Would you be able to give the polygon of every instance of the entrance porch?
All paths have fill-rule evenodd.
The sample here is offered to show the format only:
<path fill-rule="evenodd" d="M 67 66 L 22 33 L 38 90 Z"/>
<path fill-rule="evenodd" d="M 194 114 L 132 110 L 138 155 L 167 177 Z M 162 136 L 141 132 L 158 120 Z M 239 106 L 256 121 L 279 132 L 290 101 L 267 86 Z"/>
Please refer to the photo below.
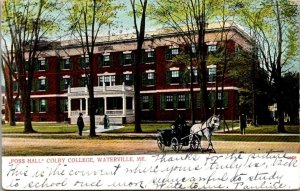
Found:
<path fill-rule="evenodd" d="M 107 86 L 98 86 L 94 87 L 95 106 L 96 106 L 95 113 L 96 111 L 95 119 L 96 125 L 104 123 L 103 122 L 104 115 L 109 116 L 110 122 L 112 124 L 119 124 L 130 123 L 134 122 L 134 90 L 132 86 L 127 86 L 123 85 Z M 87 87 L 75 87 L 68 89 L 68 115 L 71 124 L 76 124 L 79 113 L 82 113 L 85 124 L 89 124 L 89 103 L 89 97 Z"/>

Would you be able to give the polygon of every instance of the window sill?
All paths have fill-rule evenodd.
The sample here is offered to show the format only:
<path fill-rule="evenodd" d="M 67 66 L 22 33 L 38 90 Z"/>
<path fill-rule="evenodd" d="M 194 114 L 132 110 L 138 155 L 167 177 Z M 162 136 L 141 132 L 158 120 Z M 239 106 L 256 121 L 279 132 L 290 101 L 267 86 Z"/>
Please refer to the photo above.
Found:
<path fill-rule="evenodd" d="M 180 83 L 170 83 L 172 84 L 168 84 L 173 86 L 176 85 L 180 85 Z"/>
<path fill-rule="evenodd" d="M 146 62 L 145 64 L 149 65 L 154 64 L 156 63 L 154 62 Z"/>
<path fill-rule="evenodd" d="M 67 69 L 63 68 L 60 70 L 65 71 L 70 70 L 72 69 Z"/>

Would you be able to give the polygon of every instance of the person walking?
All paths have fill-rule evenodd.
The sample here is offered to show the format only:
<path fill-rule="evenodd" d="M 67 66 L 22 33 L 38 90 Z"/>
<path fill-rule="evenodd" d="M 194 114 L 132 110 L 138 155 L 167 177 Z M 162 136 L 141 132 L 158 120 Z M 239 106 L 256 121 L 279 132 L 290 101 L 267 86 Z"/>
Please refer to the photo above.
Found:
<path fill-rule="evenodd" d="M 240 126 L 241 134 L 245 134 L 245 130 L 247 125 L 247 116 L 245 114 L 241 114 L 240 117 Z"/>
<path fill-rule="evenodd" d="M 104 125 L 104 129 L 108 129 L 110 124 L 109 123 L 109 119 L 107 115 L 104 116 L 104 122 L 103 120 Z"/>
<path fill-rule="evenodd" d="M 82 117 L 82 113 L 79 113 L 79 116 L 77 120 L 77 124 L 79 132 L 79 135 L 82 136 L 82 132 L 84 127 L 84 122 Z"/>

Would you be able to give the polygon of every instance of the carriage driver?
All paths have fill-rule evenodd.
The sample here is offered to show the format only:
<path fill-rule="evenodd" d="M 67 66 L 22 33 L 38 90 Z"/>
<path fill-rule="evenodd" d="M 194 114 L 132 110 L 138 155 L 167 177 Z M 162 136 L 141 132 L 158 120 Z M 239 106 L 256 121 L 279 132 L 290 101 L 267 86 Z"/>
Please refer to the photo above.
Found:
<path fill-rule="evenodd" d="M 179 130 L 179 133 L 181 133 L 184 127 L 187 126 L 186 121 L 182 118 L 180 114 L 178 114 L 178 116 L 176 120 L 175 121 L 174 125 L 176 130 Z"/>

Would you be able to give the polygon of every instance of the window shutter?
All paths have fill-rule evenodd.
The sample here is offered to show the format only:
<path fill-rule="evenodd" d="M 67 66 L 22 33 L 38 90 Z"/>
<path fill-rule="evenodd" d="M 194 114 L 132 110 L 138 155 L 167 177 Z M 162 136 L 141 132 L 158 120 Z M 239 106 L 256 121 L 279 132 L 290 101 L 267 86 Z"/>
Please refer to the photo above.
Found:
<path fill-rule="evenodd" d="M 124 74 L 123 73 L 120 77 L 120 81 L 122 85 L 124 81 L 126 86 L 125 78 L 126 79 Z"/>
<path fill-rule="evenodd" d="M 30 111 L 33 112 L 34 112 L 34 108 L 33 103 L 34 105 L 33 100 L 30 100 Z"/>
<path fill-rule="evenodd" d="M 45 100 L 45 111 L 48 112 L 49 111 L 48 104 L 48 100 Z"/>
<path fill-rule="evenodd" d="M 228 92 L 224 92 L 223 95 L 223 106 L 225 109 L 228 105 Z"/>
<path fill-rule="evenodd" d="M 132 65 L 135 65 L 135 54 L 132 53 L 131 55 L 131 59 Z"/>
<path fill-rule="evenodd" d="M 154 79 L 152 81 L 152 85 L 155 85 L 156 83 L 156 73 L 154 73 Z"/>
<path fill-rule="evenodd" d="M 121 54 L 120 60 L 121 58 L 121 64 L 124 65 L 125 64 L 124 61 L 124 54 Z"/>
<path fill-rule="evenodd" d="M 35 91 L 39 89 L 39 80 L 35 79 L 33 79 L 32 84 L 32 90 Z"/>
<path fill-rule="evenodd" d="M 102 67 L 104 66 L 104 56 L 103 55 L 99 55 L 98 60 L 99 66 Z"/>
<path fill-rule="evenodd" d="M 17 91 L 18 89 L 18 85 L 17 81 L 13 81 L 13 91 Z"/>
<path fill-rule="evenodd" d="M 142 53 L 142 62 L 143 64 L 147 62 L 146 56 L 147 54 L 144 50 Z"/>
<path fill-rule="evenodd" d="M 164 56 L 166 56 L 166 60 L 171 60 L 172 58 L 171 53 L 171 49 L 167 49 L 166 51 L 166 55 Z"/>
<path fill-rule="evenodd" d="M 49 68 L 49 63 L 47 59 L 45 61 L 45 70 L 48 70 Z"/>
<path fill-rule="evenodd" d="M 142 73 L 142 84 L 144 85 L 148 85 L 147 73 Z"/>
<path fill-rule="evenodd" d="M 167 71 L 166 76 L 166 82 L 169 84 L 171 84 L 171 79 L 172 78 L 171 74 L 172 76 L 171 71 Z"/>
<path fill-rule="evenodd" d="M 111 55 L 109 56 L 110 60 L 110 65 L 113 65 L 113 56 Z"/>
<path fill-rule="evenodd" d="M 196 103 L 196 108 L 200 108 L 202 105 L 202 97 L 200 92 L 196 93 L 196 97 L 195 95 L 196 101 L 195 99 Z"/>
<path fill-rule="evenodd" d="M 79 59 L 78 57 L 77 63 L 80 68 L 83 68 L 83 60 L 84 60 L 81 56 Z"/>
<path fill-rule="evenodd" d="M 40 100 L 34 100 L 34 112 L 39 112 L 40 110 Z"/>
<path fill-rule="evenodd" d="M 210 92 L 208 98 L 209 96 L 209 106 L 212 107 L 210 108 L 215 107 L 216 103 L 216 98 L 215 100 L 216 92 Z"/>
<path fill-rule="evenodd" d="M 60 90 L 64 90 L 64 79 L 62 78 L 60 78 Z"/>
<path fill-rule="evenodd" d="M 60 70 L 64 69 L 64 61 L 65 60 L 61 59 L 59 61 L 59 68 Z"/>
<path fill-rule="evenodd" d="M 149 96 L 149 110 L 152 111 L 154 110 L 154 96 Z"/>
<path fill-rule="evenodd" d="M 190 107 L 190 103 L 189 105 L 190 101 L 190 94 L 185 94 L 185 106 L 188 110 Z"/>
<path fill-rule="evenodd" d="M 173 105 L 174 109 L 177 109 L 178 107 L 178 95 L 173 95 Z"/>
<path fill-rule="evenodd" d="M 165 95 L 160 95 L 160 102 L 161 110 L 164 110 L 166 108 Z"/>
<path fill-rule="evenodd" d="M 180 84 L 184 84 L 185 82 L 185 76 L 183 71 L 179 71 L 179 82 Z"/>
<path fill-rule="evenodd" d="M 45 79 L 45 90 L 48 90 L 49 88 L 49 80 L 47 79 Z"/>
<path fill-rule="evenodd" d="M 60 102 L 59 108 L 60 106 L 60 112 L 63 113 L 64 111 L 64 99 L 61 99 Z"/>

